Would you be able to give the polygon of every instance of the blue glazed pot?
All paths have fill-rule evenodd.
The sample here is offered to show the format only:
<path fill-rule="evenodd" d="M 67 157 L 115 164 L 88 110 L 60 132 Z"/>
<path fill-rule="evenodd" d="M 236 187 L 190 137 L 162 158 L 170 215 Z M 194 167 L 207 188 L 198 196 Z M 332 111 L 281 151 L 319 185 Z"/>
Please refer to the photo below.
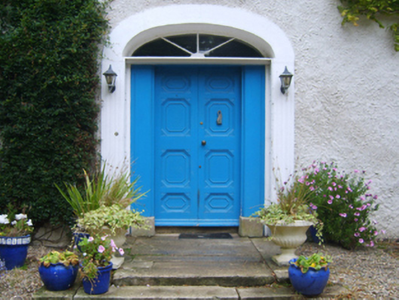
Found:
<path fill-rule="evenodd" d="M 84 277 L 83 280 L 83 284 L 84 292 L 91 295 L 102 294 L 106 293 L 107 292 L 109 288 L 112 268 L 112 262 L 109 262 L 109 265 L 105 267 L 99 267 L 98 270 L 98 274 L 97 272 L 98 277 L 93 280 L 89 280 L 88 278 Z"/>
<path fill-rule="evenodd" d="M 79 265 L 74 266 L 70 265 L 66 267 L 61 263 L 57 263 L 55 264 L 51 264 L 47 267 L 40 265 L 38 270 L 41 278 L 47 290 L 52 291 L 59 291 L 66 290 L 71 287 L 74 283 L 76 279 L 79 269 Z"/>
<path fill-rule="evenodd" d="M 27 255 L 28 248 L 31 238 L 29 234 L 28 235 L 19 237 L 0 237 L 0 259 L 5 261 L 6 270 L 10 270 L 14 268 L 18 268 L 23 266 Z"/>
<path fill-rule="evenodd" d="M 325 270 L 324 268 L 320 270 L 315 270 L 314 268 L 310 268 L 306 273 L 302 273 L 299 267 L 298 267 L 290 262 L 296 262 L 297 258 L 290 260 L 288 272 L 291 283 L 296 291 L 306 296 L 316 296 L 322 293 L 327 284 L 329 277 L 330 273 L 330 269 Z"/>

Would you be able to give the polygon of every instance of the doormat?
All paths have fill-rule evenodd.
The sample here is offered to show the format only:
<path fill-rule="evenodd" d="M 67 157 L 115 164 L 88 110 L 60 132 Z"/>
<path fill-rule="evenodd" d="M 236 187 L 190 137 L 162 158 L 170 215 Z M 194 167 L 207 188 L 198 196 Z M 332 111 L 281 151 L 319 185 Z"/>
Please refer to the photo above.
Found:
<path fill-rule="evenodd" d="M 201 233 L 182 233 L 179 235 L 179 239 L 231 239 L 233 238 L 230 233 L 211 233 L 207 234 Z"/>

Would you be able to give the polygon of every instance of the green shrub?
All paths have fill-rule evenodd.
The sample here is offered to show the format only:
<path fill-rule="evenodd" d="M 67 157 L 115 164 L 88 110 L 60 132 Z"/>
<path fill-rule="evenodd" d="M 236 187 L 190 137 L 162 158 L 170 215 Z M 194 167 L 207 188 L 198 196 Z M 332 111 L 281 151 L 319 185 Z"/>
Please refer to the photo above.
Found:
<path fill-rule="evenodd" d="M 323 230 L 323 238 L 328 241 L 338 243 L 347 248 L 354 248 L 361 245 L 369 246 L 373 246 L 378 232 L 375 227 L 376 221 L 370 221 L 370 213 L 378 210 L 378 205 L 374 205 L 377 196 L 369 193 L 370 185 L 371 181 L 366 181 L 361 172 L 356 170 L 352 173 L 339 172 L 337 165 L 333 163 L 329 164 L 324 162 L 316 163 L 302 170 L 306 173 L 301 179 L 310 186 L 314 186 L 315 192 L 309 200 L 309 206 L 317 211 L 319 219 L 324 223 Z"/>
<path fill-rule="evenodd" d="M 4 209 L 7 203 L 11 202 L 17 207 L 25 204 L 31 207 L 30 215 L 36 225 L 50 220 L 53 224 L 70 221 L 72 211 L 69 205 L 55 188 L 54 183 L 60 185 L 64 182 L 77 182 L 78 187 L 83 181 L 82 169 L 90 170 L 96 159 L 97 140 L 95 134 L 97 130 L 97 115 L 100 107 L 96 102 L 96 96 L 99 79 L 98 70 L 99 46 L 104 42 L 108 27 L 108 22 L 105 18 L 106 3 L 95 0 L 5 0 L 0 3 L 0 136 L 1 143 L 0 156 L 0 212 Z"/>

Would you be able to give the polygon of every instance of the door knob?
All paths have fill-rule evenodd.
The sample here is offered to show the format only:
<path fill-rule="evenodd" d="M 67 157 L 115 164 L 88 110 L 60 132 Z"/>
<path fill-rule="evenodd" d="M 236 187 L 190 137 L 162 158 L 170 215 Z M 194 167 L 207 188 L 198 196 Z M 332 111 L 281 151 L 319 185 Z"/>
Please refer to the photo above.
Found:
<path fill-rule="evenodd" d="M 201 143 L 203 146 L 206 145 L 206 141 L 204 139 Z"/>

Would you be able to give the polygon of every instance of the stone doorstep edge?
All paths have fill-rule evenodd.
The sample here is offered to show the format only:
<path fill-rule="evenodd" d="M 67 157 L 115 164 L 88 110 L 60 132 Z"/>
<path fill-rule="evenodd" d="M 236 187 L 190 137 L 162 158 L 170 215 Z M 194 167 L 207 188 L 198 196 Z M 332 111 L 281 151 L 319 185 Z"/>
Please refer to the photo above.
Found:
<path fill-rule="evenodd" d="M 145 294 L 145 299 L 172 299 L 169 297 L 176 297 L 176 299 L 183 296 L 191 296 L 195 290 L 198 296 L 203 296 L 203 299 L 215 299 L 216 296 L 220 299 L 239 299 L 243 300 L 256 299 L 303 299 L 303 297 L 295 292 L 292 287 L 287 287 L 277 284 L 273 284 L 269 287 L 254 287 L 248 288 L 208 286 L 131 286 L 119 287 L 111 286 L 109 292 L 102 295 L 95 295 L 99 299 L 105 299 L 109 298 L 116 299 L 141 299 L 140 297 Z M 32 296 L 34 300 L 63 300 L 68 299 L 73 300 L 94 298 L 92 296 L 85 294 L 80 284 L 75 284 L 71 289 L 64 291 L 57 292 L 47 291 L 44 286 Z M 344 298 L 350 294 L 350 291 L 341 285 L 328 285 L 323 294 L 319 296 L 321 298 L 330 297 L 334 297 Z M 138 294 L 139 298 L 132 296 Z"/>

